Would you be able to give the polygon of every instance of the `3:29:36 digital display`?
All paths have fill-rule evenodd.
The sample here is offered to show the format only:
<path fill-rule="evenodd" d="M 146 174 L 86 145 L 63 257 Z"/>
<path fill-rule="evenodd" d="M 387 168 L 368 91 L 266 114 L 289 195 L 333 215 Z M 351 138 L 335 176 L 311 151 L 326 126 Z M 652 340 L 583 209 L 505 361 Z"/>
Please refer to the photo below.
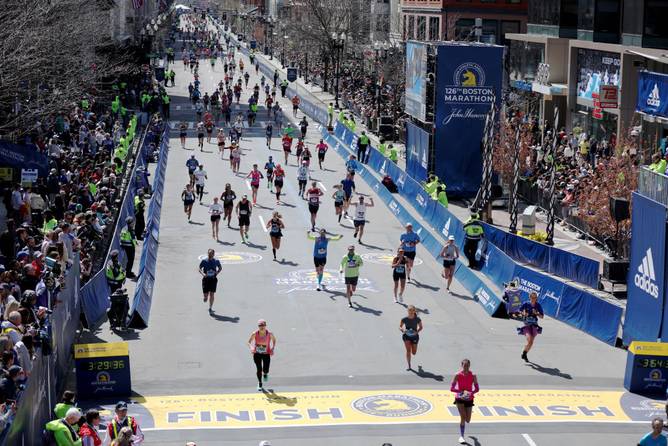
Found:
<path fill-rule="evenodd" d="M 88 362 L 88 366 L 87 371 L 99 371 L 116 370 L 125 369 L 126 365 L 124 360 L 105 360 L 103 361 L 92 361 Z"/>

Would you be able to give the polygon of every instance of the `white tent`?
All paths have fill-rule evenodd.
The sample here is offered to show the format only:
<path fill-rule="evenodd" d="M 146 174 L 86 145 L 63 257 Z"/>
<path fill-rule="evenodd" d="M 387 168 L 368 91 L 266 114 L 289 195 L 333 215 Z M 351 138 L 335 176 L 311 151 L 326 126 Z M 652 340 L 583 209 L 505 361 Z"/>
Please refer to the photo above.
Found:
<path fill-rule="evenodd" d="M 180 4 L 179 4 L 175 6 L 174 5 L 174 9 L 179 10 L 191 10 L 191 8 L 187 6 Z"/>

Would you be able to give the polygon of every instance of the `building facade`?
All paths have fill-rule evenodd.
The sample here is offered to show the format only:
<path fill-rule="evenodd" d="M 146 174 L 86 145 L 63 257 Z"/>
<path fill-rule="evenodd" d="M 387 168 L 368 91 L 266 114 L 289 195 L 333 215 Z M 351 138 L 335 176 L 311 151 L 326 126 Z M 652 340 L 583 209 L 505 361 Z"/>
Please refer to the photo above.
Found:
<path fill-rule="evenodd" d="M 435 41 L 444 40 L 476 40 L 474 28 L 476 18 L 482 18 L 482 40 L 491 43 L 506 44 L 505 34 L 510 33 L 520 33 L 526 31 L 528 0 L 401 0 L 401 33 L 405 40 Z"/>
<path fill-rule="evenodd" d="M 668 2 L 661 0 L 530 0 L 527 33 L 505 35 L 510 41 L 507 65 L 511 88 L 515 97 L 534 97 L 540 118 L 552 123 L 555 106 L 559 111 L 559 126 L 597 139 L 615 143 L 621 138 L 638 138 L 641 148 L 650 149 L 668 135 L 668 121 L 660 116 L 636 112 L 638 96 L 638 84 L 640 73 L 646 70 L 659 73 L 668 73 L 668 58 L 665 51 L 668 47 L 668 28 L 660 22 L 662 17 L 668 17 Z"/>

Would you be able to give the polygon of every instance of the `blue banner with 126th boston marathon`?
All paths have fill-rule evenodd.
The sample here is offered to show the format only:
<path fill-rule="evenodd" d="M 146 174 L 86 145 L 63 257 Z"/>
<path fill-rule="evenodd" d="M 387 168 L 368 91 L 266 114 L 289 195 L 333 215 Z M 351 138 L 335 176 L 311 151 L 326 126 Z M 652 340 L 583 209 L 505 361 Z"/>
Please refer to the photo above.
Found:
<path fill-rule="evenodd" d="M 666 238 L 668 210 L 663 204 L 654 201 L 634 191 L 632 198 L 633 206 L 631 252 L 627 286 L 628 290 L 627 306 L 624 324 L 623 339 L 625 345 L 629 345 L 631 341 L 655 341 L 659 338 L 668 337 L 668 325 L 664 325 L 664 312 L 668 310 L 665 303 L 665 272 Z"/>
<path fill-rule="evenodd" d="M 475 195 L 480 186 L 482 171 L 481 143 L 486 115 L 493 103 L 500 106 L 503 69 L 503 47 L 493 45 L 448 43 L 438 46 L 437 56 L 435 114 L 434 155 L 435 159 L 434 172 L 446 184 L 449 197 L 471 197 Z"/>

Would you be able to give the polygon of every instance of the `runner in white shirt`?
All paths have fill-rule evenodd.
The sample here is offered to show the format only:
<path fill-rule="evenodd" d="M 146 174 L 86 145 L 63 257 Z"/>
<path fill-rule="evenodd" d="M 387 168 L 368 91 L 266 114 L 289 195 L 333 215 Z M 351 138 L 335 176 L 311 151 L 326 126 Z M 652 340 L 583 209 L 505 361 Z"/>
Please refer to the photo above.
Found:
<path fill-rule="evenodd" d="M 358 243 L 363 245 L 362 239 L 365 223 L 365 217 L 367 208 L 374 207 L 373 197 L 369 197 L 369 202 L 364 202 L 364 196 L 360 195 L 358 203 L 351 203 L 351 206 L 355 206 L 354 216 L 353 221 L 355 229 L 354 238 L 358 238 Z"/>
<path fill-rule="evenodd" d="M 304 161 L 298 169 L 297 173 L 297 177 L 299 185 L 299 194 L 303 199 L 307 199 L 304 195 L 306 190 L 306 185 L 308 181 L 309 177 L 309 171 L 307 163 Z"/>
<path fill-rule="evenodd" d="M 199 199 L 199 201 L 201 204 L 204 192 L 205 180 L 208 179 L 207 172 L 202 168 L 204 167 L 201 163 L 198 168 L 192 173 L 195 179 L 196 193 Z"/>
<path fill-rule="evenodd" d="M 316 216 L 319 209 L 320 198 L 323 194 L 322 190 L 317 187 L 317 182 L 313 181 L 311 185 L 312 187 L 307 191 L 308 201 L 308 206 L 311 218 L 311 223 L 312 227 L 310 231 L 315 232 L 315 226 Z"/>
<path fill-rule="evenodd" d="M 209 213 L 211 216 L 212 233 L 212 237 L 217 241 L 219 240 L 219 223 L 224 210 L 223 206 L 219 202 L 219 198 L 214 196 L 213 202 L 209 207 Z"/>

